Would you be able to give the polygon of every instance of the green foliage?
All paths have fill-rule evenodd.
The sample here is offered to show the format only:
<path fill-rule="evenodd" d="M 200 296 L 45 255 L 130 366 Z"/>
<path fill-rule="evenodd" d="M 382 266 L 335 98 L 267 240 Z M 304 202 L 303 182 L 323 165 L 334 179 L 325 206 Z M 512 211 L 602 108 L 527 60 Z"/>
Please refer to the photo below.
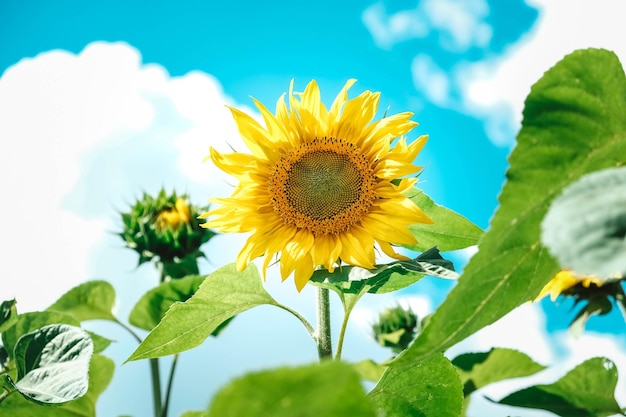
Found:
<path fill-rule="evenodd" d="M 244 272 L 237 272 L 234 265 L 228 265 L 223 267 L 211 274 L 204 280 L 195 294 L 183 303 L 175 303 L 167 312 L 159 324 L 153 329 L 130 357 L 127 361 L 158 357 L 178 353 L 190 349 L 199 345 L 223 323 L 237 314 L 263 304 L 277 305 L 276 301 L 267 293 L 263 287 L 261 279 L 255 266 L 250 264 Z"/>
<path fill-rule="evenodd" d="M 35 331 L 45 326 L 53 324 L 64 324 L 79 327 L 81 323 L 71 315 L 54 311 L 47 311 L 43 312 L 30 312 L 19 315 L 17 320 L 13 326 L 2 333 L 2 343 L 11 355 L 19 338 L 24 335 Z"/>
<path fill-rule="evenodd" d="M 352 366 L 339 362 L 327 361 L 318 364 L 293 368 L 284 368 L 249 374 L 232 382 L 216 395 L 209 409 L 208 417 L 256 417 L 261 416 L 284 417 L 346 417 L 375 417 L 376 415 L 371 405 L 366 398 L 358 376 Z"/>
<path fill-rule="evenodd" d="M 19 395 L 14 395 L 7 397 L 4 401 L 0 403 L 0 414 L 15 417 L 96 417 L 96 400 L 109 384 L 112 379 L 114 370 L 114 364 L 112 360 L 103 356 L 96 354 L 92 356 L 89 369 L 89 385 L 88 390 L 85 395 L 75 400 L 59 405 L 52 407 L 39 406 Z"/>
<path fill-rule="evenodd" d="M 384 365 L 378 364 L 372 360 L 368 359 L 353 364 L 354 368 L 362 379 L 368 381 L 374 382 L 378 382 L 381 378 L 388 366 Z"/>
<path fill-rule="evenodd" d="M 464 395 L 469 395 L 474 391 L 492 383 L 508 379 L 528 376 L 536 373 L 546 368 L 535 362 L 525 354 L 513 349 L 499 348 L 495 348 L 487 352 L 463 354 L 452 360 L 452 364 L 457 367 L 461 380 L 464 385 Z"/>
<path fill-rule="evenodd" d="M 562 194 L 554 200 L 542 223 L 541 241 L 559 261 L 563 265 L 581 275 L 593 276 L 601 282 L 611 278 L 622 277 L 626 272 L 626 256 L 624 256 L 624 239 L 626 235 L 626 167 L 605 169 L 585 175 L 564 189 Z"/>
<path fill-rule="evenodd" d="M 463 399 L 463 387 L 454 367 L 444 356 L 440 354 L 418 363 L 406 365 L 390 365 L 376 386 L 367 396 L 373 402 L 380 415 L 391 417 L 458 417 L 461 411 Z"/>
<path fill-rule="evenodd" d="M 14 325 L 17 320 L 16 300 L 9 300 L 3 301 L 0 305 L 0 333 L 4 332 L 7 329 Z"/>
<path fill-rule="evenodd" d="M 73 288 L 62 296 L 52 305 L 46 311 L 56 311 L 71 315 L 79 322 L 98 319 L 115 321 L 116 320 L 112 312 L 116 297 L 114 288 L 109 282 L 99 280 L 95 281 L 88 281 Z"/>
<path fill-rule="evenodd" d="M 402 245 L 413 250 L 422 252 L 436 246 L 441 251 L 448 251 L 462 249 L 477 244 L 483 232 L 480 228 L 459 214 L 445 207 L 438 205 L 428 196 L 422 191 L 416 188 L 410 192 L 408 196 L 419 208 L 433 220 L 433 224 L 415 224 L 408 227 L 419 242 L 413 245 Z"/>
<path fill-rule="evenodd" d="M 592 358 L 579 365 L 555 383 L 547 385 L 536 385 L 511 394 L 497 403 L 521 407 L 544 409 L 563 417 L 604 417 L 616 414 L 621 414 L 620 408 L 614 397 L 615 390 L 618 378 L 617 369 L 613 362 L 605 358 Z"/>
<path fill-rule="evenodd" d="M 171 305 L 177 302 L 184 302 L 194 294 L 206 277 L 195 275 L 165 282 L 147 292 L 136 304 L 132 310 L 129 317 L 129 322 L 135 326 L 150 331 L 160 322 Z"/>
<path fill-rule="evenodd" d="M 16 389 L 28 399 L 39 403 L 50 404 L 57 404 L 67 402 L 80 397 L 87 392 L 89 363 L 93 352 L 93 344 L 88 334 L 78 327 L 54 324 L 46 326 L 20 337 L 15 346 L 14 355 L 17 371 Z"/>
<path fill-rule="evenodd" d="M 540 224 L 551 202 L 565 186 L 586 173 L 626 163 L 626 79 L 621 65 L 615 54 L 604 50 L 589 49 L 574 52 L 566 57 L 546 73 L 532 88 L 526 102 L 522 127 L 517 139 L 517 144 L 509 159 L 510 167 L 506 175 L 507 181 L 499 198 L 500 206 L 493 218 L 490 229 L 480 241 L 478 253 L 472 257 L 457 285 L 431 318 L 414 343 L 397 359 L 405 363 L 415 361 L 442 351 L 503 316 L 522 303 L 533 299 L 560 268 L 540 242 Z"/>
<path fill-rule="evenodd" d="M 458 275 L 454 270 L 452 263 L 441 256 L 437 248 L 432 248 L 413 259 L 404 261 L 395 261 L 388 264 L 376 266 L 376 269 L 370 270 L 352 266 L 343 266 L 332 273 L 325 270 L 319 270 L 315 271 L 310 281 L 314 285 L 330 289 L 338 294 L 344 305 L 355 303 L 364 293 L 387 293 L 401 289 L 413 284 L 425 276 L 430 275 L 450 279 L 455 279 Z"/>

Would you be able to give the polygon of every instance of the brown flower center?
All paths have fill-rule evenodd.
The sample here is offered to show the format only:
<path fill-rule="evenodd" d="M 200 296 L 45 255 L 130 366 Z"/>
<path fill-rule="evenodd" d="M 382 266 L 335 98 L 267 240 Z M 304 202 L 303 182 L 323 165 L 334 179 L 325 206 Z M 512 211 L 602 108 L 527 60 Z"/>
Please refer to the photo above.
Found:
<path fill-rule="evenodd" d="M 359 221 L 363 215 L 368 212 L 376 197 L 374 190 L 376 180 L 368 159 L 357 146 L 343 140 L 331 138 L 323 138 L 302 144 L 297 148 L 283 155 L 272 171 L 268 184 L 271 200 L 274 210 L 284 221 L 288 225 L 309 230 L 315 235 L 320 235 L 344 232 Z"/>

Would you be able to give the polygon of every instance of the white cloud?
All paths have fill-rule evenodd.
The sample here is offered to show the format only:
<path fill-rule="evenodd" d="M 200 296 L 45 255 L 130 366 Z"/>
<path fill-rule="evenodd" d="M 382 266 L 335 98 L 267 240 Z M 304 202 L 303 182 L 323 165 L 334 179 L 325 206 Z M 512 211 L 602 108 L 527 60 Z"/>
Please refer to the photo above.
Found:
<path fill-rule="evenodd" d="M 388 13 L 383 2 L 376 3 L 364 10 L 362 17 L 363 22 L 370 32 L 375 42 L 380 48 L 389 49 L 398 43 L 417 38 L 424 38 L 435 33 L 438 37 L 439 42 L 444 49 L 455 52 L 462 52 L 474 47 L 482 47 L 488 44 L 491 39 L 492 31 L 490 25 L 483 21 L 489 13 L 488 4 L 483 0 L 421 0 L 415 8 Z"/>
<path fill-rule="evenodd" d="M 412 62 L 411 67 L 412 76 L 415 87 L 419 90 L 432 102 L 440 106 L 446 107 L 450 105 L 451 83 L 448 74 L 435 63 L 431 56 L 424 54 L 420 54 L 415 56 Z"/>
<path fill-rule="evenodd" d="M 142 64 L 139 52 L 125 44 L 92 43 L 77 55 L 60 50 L 48 52 L 31 59 L 25 59 L 5 71 L 0 80 L 0 180 L 5 200 L 0 210 L 3 221 L 3 298 L 17 297 L 20 312 L 44 308 L 71 287 L 87 279 L 102 277 L 90 264 L 96 246 L 120 226 L 112 224 L 118 209 L 125 209 L 141 191 L 155 192 L 161 185 L 181 191 L 202 189 L 193 200 L 203 204 L 214 193 L 228 194 L 230 189 L 216 168 L 201 162 L 211 144 L 225 150 L 227 142 L 239 146 L 239 137 L 229 112 L 223 104 L 234 104 L 222 91 L 218 82 L 208 74 L 194 73 L 181 77 L 170 77 L 161 66 Z"/>

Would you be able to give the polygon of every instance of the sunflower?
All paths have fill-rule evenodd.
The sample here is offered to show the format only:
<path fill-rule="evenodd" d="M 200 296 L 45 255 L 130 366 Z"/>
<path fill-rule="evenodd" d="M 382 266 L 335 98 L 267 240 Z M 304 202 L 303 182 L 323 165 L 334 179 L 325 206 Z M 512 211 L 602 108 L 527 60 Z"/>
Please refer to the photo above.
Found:
<path fill-rule="evenodd" d="M 427 136 L 421 136 L 408 145 L 403 136 L 417 125 L 411 118 L 414 113 L 404 112 L 372 122 L 378 107 L 380 93 L 366 91 L 354 99 L 348 99 L 348 90 L 356 80 L 349 80 L 337 96 L 329 109 L 322 103 L 317 83 L 313 79 L 301 94 L 293 92 L 293 80 L 290 86 L 287 106 L 283 95 L 276 104 L 276 113 L 272 114 L 262 103 L 253 99 L 263 118 L 266 128 L 244 112 L 230 108 L 240 133 L 251 154 L 239 153 L 222 154 L 211 147 L 209 158 L 220 168 L 240 181 L 230 197 L 212 199 L 221 206 L 201 215 L 209 220 L 202 225 L 224 232 L 252 233 L 237 257 L 237 269 L 242 270 L 255 258 L 264 256 L 263 277 L 272 258 L 278 256 L 283 281 L 293 273 L 297 289 L 301 290 L 308 281 L 316 267 L 321 266 L 332 272 L 341 262 L 369 269 L 374 268 L 376 243 L 385 254 L 396 259 L 407 259 L 392 249 L 392 244 L 413 244 L 417 241 L 406 226 L 417 223 L 432 223 L 431 219 L 404 194 L 417 183 L 417 178 L 402 178 L 422 170 L 412 163 L 427 140 Z"/>
<path fill-rule="evenodd" d="M 568 269 L 563 269 L 556 274 L 544 287 L 540 293 L 536 298 L 535 302 L 545 297 L 546 295 L 550 295 L 551 300 L 555 301 L 559 296 L 580 283 L 585 288 L 590 288 L 592 284 L 596 287 L 600 287 L 604 282 L 596 277 L 590 276 L 581 276 Z"/>

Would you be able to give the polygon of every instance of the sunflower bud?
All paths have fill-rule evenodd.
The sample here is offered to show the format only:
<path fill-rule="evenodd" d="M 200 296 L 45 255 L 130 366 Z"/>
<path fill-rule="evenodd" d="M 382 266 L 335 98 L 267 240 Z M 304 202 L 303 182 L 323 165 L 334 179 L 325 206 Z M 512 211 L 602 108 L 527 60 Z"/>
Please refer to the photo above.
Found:
<path fill-rule="evenodd" d="M 406 309 L 398 304 L 396 307 L 389 308 L 380 313 L 378 322 L 372 325 L 372 329 L 376 340 L 381 346 L 391 348 L 393 352 L 397 354 L 405 350 L 415 337 L 417 332 L 418 325 L 417 316 L 410 307 Z"/>
<path fill-rule="evenodd" d="M 125 229 L 119 234 L 126 243 L 126 246 L 136 251 L 139 255 L 139 265 L 152 260 L 156 262 L 162 272 L 163 277 L 179 278 L 188 275 L 198 273 L 197 258 L 205 255 L 198 248 L 216 234 L 212 231 L 202 227 L 197 219 L 200 212 L 206 211 L 208 207 L 197 207 L 189 203 L 187 195 L 177 196 L 175 191 L 169 196 L 162 189 L 156 198 L 144 193 L 143 198 L 137 201 L 128 213 L 121 214 Z"/>

